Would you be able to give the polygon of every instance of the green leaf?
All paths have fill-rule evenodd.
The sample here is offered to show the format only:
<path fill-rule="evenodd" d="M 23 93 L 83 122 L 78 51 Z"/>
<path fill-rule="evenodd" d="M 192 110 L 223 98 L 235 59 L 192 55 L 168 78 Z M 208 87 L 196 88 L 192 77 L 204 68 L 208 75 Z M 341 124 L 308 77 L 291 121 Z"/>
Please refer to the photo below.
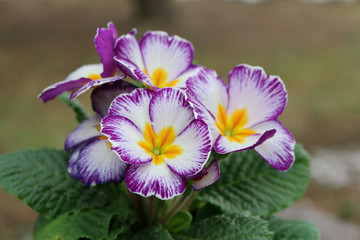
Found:
<path fill-rule="evenodd" d="M 147 228 L 143 230 L 136 234 L 135 235 L 131 240 L 145 240 L 143 239 L 150 240 L 173 240 L 173 239 L 167 230 L 163 228 L 161 224 L 157 224 L 157 225 Z"/>
<path fill-rule="evenodd" d="M 133 213 L 130 209 L 129 204 L 124 195 L 119 195 L 117 199 L 114 199 L 113 203 L 105 208 L 97 209 L 85 209 L 68 212 L 59 216 L 52 220 L 46 220 L 41 214 L 39 216 L 34 229 L 35 240 L 50 239 L 59 239 L 63 240 L 70 239 L 75 239 L 87 237 L 93 239 L 117 239 L 118 235 L 127 231 L 128 231 L 133 222 L 134 218 Z"/>
<path fill-rule="evenodd" d="M 275 217 L 271 217 L 269 220 L 269 229 L 274 232 L 274 240 L 319 240 L 320 236 L 319 232 L 315 225 L 309 222 L 300 220 L 286 220 Z"/>
<path fill-rule="evenodd" d="M 79 211 L 67 213 L 60 215 L 54 219 L 50 221 L 40 217 L 36 224 L 34 238 L 36 240 L 46 240 L 50 239 L 63 240 L 72 240 L 80 238 L 90 238 L 94 240 L 97 239 L 103 239 L 107 237 L 110 221 L 112 217 L 112 213 L 107 212 L 100 209 L 90 209 L 92 210 Z"/>
<path fill-rule="evenodd" d="M 193 224 L 188 231 L 178 234 L 174 235 L 177 240 L 245 240 L 268 240 L 272 239 L 273 233 L 268 230 L 268 222 L 258 217 L 250 216 L 246 216 L 234 213 L 227 213 L 225 214 L 219 215 L 208 218 L 205 219 L 196 224 Z"/>
<path fill-rule="evenodd" d="M 114 187 L 114 185 L 91 187 L 84 187 L 81 182 L 70 177 L 67 170 L 67 163 L 68 155 L 62 151 L 47 149 L 42 149 L 38 150 L 25 150 L 0 156 L 0 186 L 9 193 L 17 197 L 36 211 L 42 214 L 49 219 L 66 212 L 70 210 L 88 207 L 89 208 L 104 206 L 107 199 L 113 198 L 116 193 L 116 189 L 109 189 Z"/>
<path fill-rule="evenodd" d="M 192 215 L 187 211 L 179 211 L 181 212 L 177 212 L 168 222 L 166 226 L 167 229 L 171 232 L 177 232 L 182 231 L 186 229 L 190 226 L 192 219 Z"/>
<path fill-rule="evenodd" d="M 219 181 L 213 185 L 201 191 L 198 197 L 199 200 L 207 201 L 214 205 L 219 207 L 225 212 L 234 212 L 241 213 L 247 210 L 256 215 L 267 216 L 273 213 L 289 206 L 295 201 L 302 197 L 306 190 L 308 185 L 310 174 L 310 164 L 308 155 L 300 145 L 295 146 L 295 153 L 296 159 L 294 164 L 290 170 L 286 172 L 281 172 L 272 168 L 253 150 L 244 151 L 232 154 L 229 158 L 220 162 L 221 174 Z"/>
<path fill-rule="evenodd" d="M 66 92 L 65 92 L 60 95 L 56 98 L 65 104 L 69 107 L 73 109 L 73 110 L 76 115 L 76 120 L 80 123 L 90 117 L 90 115 L 86 109 L 82 106 L 80 102 L 74 99 L 75 100 L 70 100 L 70 94 Z"/>

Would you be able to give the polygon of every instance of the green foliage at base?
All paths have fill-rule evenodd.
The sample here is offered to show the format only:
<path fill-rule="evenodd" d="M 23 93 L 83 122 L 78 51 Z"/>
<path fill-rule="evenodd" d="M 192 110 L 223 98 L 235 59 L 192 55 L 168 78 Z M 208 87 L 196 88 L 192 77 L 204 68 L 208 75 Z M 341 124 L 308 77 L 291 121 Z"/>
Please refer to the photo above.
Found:
<path fill-rule="evenodd" d="M 26 150 L 0 156 L 0 186 L 9 193 L 16 196 L 40 214 L 35 227 L 34 240 L 63 239 L 100 239 L 113 240 L 117 239 L 136 240 L 144 239 L 153 240 L 219 240 L 223 239 L 256 240 L 298 240 L 302 239 L 311 240 L 319 240 L 319 233 L 313 224 L 304 221 L 284 220 L 273 217 L 262 218 L 290 205 L 302 196 L 308 184 L 309 178 L 309 159 L 305 151 L 300 145 L 295 148 L 296 162 L 288 172 L 279 172 L 273 169 L 259 156 L 253 151 L 248 151 L 232 154 L 227 158 L 220 161 L 220 165 L 222 173 L 219 181 L 207 189 L 203 189 L 190 206 L 172 215 L 168 221 L 161 221 L 161 217 L 171 208 L 172 200 L 162 204 L 157 204 L 156 221 L 150 221 L 146 216 L 146 208 L 135 205 L 124 185 L 111 183 L 92 187 L 86 187 L 69 176 L 67 169 L 68 154 L 62 151 L 49 149 Z M 145 202 L 150 199 L 138 199 L 137 204 Z M 193 192 L 189 189 L 186 196 L 190 197 Z"/>

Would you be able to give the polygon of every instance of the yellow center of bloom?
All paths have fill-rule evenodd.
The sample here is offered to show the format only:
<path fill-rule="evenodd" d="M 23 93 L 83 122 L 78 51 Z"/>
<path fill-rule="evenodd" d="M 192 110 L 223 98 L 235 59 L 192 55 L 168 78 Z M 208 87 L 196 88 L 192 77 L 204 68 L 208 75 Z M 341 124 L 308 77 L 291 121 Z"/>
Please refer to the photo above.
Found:
<path fill-rule="evenodd" d="M 246 108 L 236 110 L 228 117 L 226 112 L 225 107 L 220 104 L 218 106 L 217 122 L 216 120 L 215 123 L 221 134 L 226 137 L 231 141 L 235 141 L 242 144 L 245 140 L 245 138 L 256 133 L 254 130 L 248 128 L 244 128 L 248 121 L 248 116 Z"/>
<path fill-rule="evenodd" d="M 176 79 L 172 81 L 168 82 L 167 81 L 167 73 L 163 68 L 159 67 L 152 73 L 152 76 L 150 76 L 146 70 L 146 69 L 143 70 L 145 74 L 149 77 L 154 85 L 159 88 L 170 87 L 174 87 L 179 81 L 179 79 Z"/>
<path fill-rule="evenodd" d="M 174 158 L 181 154 L 183 150 L 178 146 L 173 144 L 176 138 L 176 136 L 174 128 L 170 126 L 162 129 L 157 135 L 154 131 L 150 123 L 146 123 L 143 135 L 144 137 L 144 141 L 137 142 L 139 143 L 137 144 L 149 154 L 151 155 L 153 163 L 157 165 L 161 164 L 165 162 L 165 158 Z"/>
<path fill-rule="evenodd" d="M 99 75 L 101 74 L 97 74 L 93 73 L 94 74 L 90 74 L 86 77 L 94 81 L 95 80 L 97 80 L 103 78 Z"/>

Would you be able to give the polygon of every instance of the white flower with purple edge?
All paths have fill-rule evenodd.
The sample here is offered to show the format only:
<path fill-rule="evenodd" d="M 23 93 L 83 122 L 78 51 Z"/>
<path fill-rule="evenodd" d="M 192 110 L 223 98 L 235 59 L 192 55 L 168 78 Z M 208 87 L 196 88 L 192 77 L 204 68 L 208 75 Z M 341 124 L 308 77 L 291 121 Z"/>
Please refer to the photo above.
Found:
<path fill-rule="evenodd" d="M 217 75 L 216 72 L 208 69 L 199 69 L 196 74 L 190 77 L 187 82 L 187 95 L 199 114 L 198 118 L 203 120 L 207 123 L 211 130 L 213 138 L 214 150 L 218 153 L 222 154 L 249 149 L 254 149 L 267 162 L 274 168 L 281 171 L 285 171 L 289 169 L 294 161 L 294 150 L 295 142 L 294 138 L 288 130 L 277 120 L 278 116 L 282 113 L 287 103 L 287 93 L 284 85 L 281 79 L 276 76 L 266 75 L 265 71 L 260 67 L 254 67 L 243 64 L 235 67 L 229 74 L 229 82 L 227 86 Z"/>
<path fill-rule="evenodd" d="M 84 65 L 68 75 L 68 77 L 63 81 L 54 84 L 44 89 L 38 97 L 40 99 L 44 102 L 46 102 L 55 98 L 63 92 L 74 90 L 70 97 L 71 100 L 93 87 L 123 79 L 126 75 L 119 75 L 119 71 L 116 66 L 116 62 L 114 60 L 114 47 L 118 34 L 114 24 L 110 21 L 107 28 L 98 28 L 94 41 L 96 49 L 100 56 L 102 64 L 94 64 Z"/>
<path fill-rule="evenodd" d="M 125 35 L 120 36 L 115 45 L 115 59 L 123 72 L 132 78 L 148 86 L 154 90 L 166 87 L 186 88 L 186 80 L 199 66 L 192 64 L 194 56 L 194 50 L 193 45 L 189 41 L 177 36 L 169 36 L 166 32 L 160 31 L 147 31 L 139 42 L 139 44 L 135 37 L 135 32 L 131 32 Z"/>
<path fill-rule="evenodd" d="M 101 131 L 108 139 L 112 145 L 111 149 L 117 153 L 123 161 L 129 164 L 125 175 L 125 182 L 130 191 L 146 197 L 153 195 L 161 199 L 169 199 L 181 194 L 186 190 L 186 177 L 197 174 L 204 166 L 209 157 L 211 150 L 211 135 L 208 127 L 204 121 L 195 119 L 193 109 L 187 101 L 183 90 L 172 88 L 164 88 L 156 92 L 146 89 L 137 89 L 130 93 L 119 96 L 111 104 L 108 116 L 101 120 Z"/>
<path fill-rule="evenodd" d="M 111 182 L 119 182 L 123 181 L 127 164 L 120 159 L 118 155 L 111 150 L 111 145 L 105 136 L 100 133 L 100 122 L 103 117 L 107 115 L 108 109 L 113 99 L 120 94 L 130 92 L 135 88 L 126 82 L 116 82 L 111 84 L 106 84 L 94 90 L 91 97 L 93 108 L 97 114 L 84 121 L 69 134 L 65 142 L 65 150 L 68 151 L 72 150 L 69 161 L 68 169 L 71 176 L 82 181 L 84 185 L 93 185 Z"/>

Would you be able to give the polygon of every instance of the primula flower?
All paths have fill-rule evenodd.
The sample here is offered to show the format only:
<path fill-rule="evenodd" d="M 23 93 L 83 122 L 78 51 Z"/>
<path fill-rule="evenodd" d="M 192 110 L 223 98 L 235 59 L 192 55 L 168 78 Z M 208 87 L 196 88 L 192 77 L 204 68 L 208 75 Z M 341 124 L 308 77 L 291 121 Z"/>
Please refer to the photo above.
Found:
<path fill-rule="evenodd" d="M 111 145 L 105 136 L 100 131 L 100 121 L 106 115 L 111 102 L 119 94 L 131 92 L 135 88 L 124 82 L 116 82 L 116 83 L 104 85 L 94 90 L 91 96 L 94 111 L 98 113 L 97 114 L 84 121 L 78 126 L 68 136 L 65 143 L 65 150 L 68 151 L 72 149 L 68 169 L 71 176 L 82 181 L 84 185 L 94 185 L 109 182 L 120 182 L 124 179 L 125 171 L 127 164 L 120 159 L 118 155 L 111 150 Z"/>
<path fill-rule="evenodd" d="M 186 100 L 185 94 L 182 90 L 173 88 L 165 88 L 156 92 L 146 89 L 136 89 L 132 93 L 120 95 L 112 103 L 109 110 L 109 115 L 102 120 L 101 124 L 102 128 L 101 132 L 108 137 L 114 151 L 119 155 L 122 160 L 129 164 L 125 176 L 126 185 L 130 191 L 146 197 L 154 195 L 161 199 L 169 199 L 183 193 L 186 187 L 186 177 L 197 174 L 203 167 L 209 156 L 211 149 L 211 136 L 208 127 L 203 120 L 195 120 L 193 109 Z"/>
<path fill-rule="evenodd" d="M 158 31 L 150 31 L 145 33 L 140 42 L 138 43 L 134 35 L 134 32 L 121 36 L 116 42 L 115 51 L 116 55 L 115 60 L 119 63 L 121 70 L 132 78 L 147 85 L 157 91 L 159 88 L 170 87 L 185 88 L 187 77 L 199 67 L 192 64 L 194 53 L 193 45 L 188 41 L 178 36 L 169 36 L 166 32 Z"/>
<path fill-rule="evenodd" d="M 229 82 L 227 86 L 217 75 L 214 71 L 206 69 L 199 69 L 196 74 L 189 78 L 187 83 L 189 99 L 194 105 L 199 115 L 198 119 L 203 119 L 210 127 L 214 141 L 214 150 L 218 153 L 222 154 L 249 149 L 253 149 L 259 154 L 273 167 L 278 170 L 284 171 L 289 169 L 294 161 L 294 150 L 295 141 L 290 132 L 277 120 L 278 116 L 282 113 L 287 103 L 287 93 L 284 85 L 281 79 L 276 76 L 268 76 L 262 68 L 245 65 L 237 65 L 229 74 Z"/>
<path fill-rule="evenodd" d="M 97 33 L 94 40 L 96 49 L 100 56 L 102 64 L 91 64 L 82 66 L 70 74 L 68 76 L 65 80 L 54 84 L 44 89 L 42 93 L 38 97 L 44 102 L 46 102 L 53 99 L 62 93 L 66 91 L 74 90 L 71 95 L 70 99 L 72 100 L 92 87 L 98 86 L 107 83 L 117 81 L 125 77 L 124 75 L 119 75 L 114 59 L 114 46 L 118 35 L 115 26 L 112 22 L 109 22 L 107 28 L 98 28 Z"/>

